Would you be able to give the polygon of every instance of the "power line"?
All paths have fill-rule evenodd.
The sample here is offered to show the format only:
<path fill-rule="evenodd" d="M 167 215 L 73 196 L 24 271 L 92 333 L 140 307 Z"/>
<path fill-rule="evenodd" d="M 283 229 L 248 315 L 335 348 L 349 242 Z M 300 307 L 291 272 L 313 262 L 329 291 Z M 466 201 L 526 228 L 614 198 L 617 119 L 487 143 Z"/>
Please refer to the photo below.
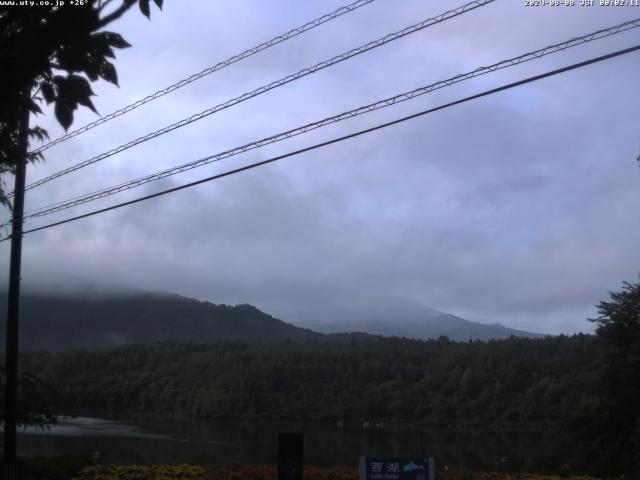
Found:
<path fill-rule="evenodd" d="M 600 30 L 496 63 L 486 67 L 480 67 L 472 71 L 454 76 L 408 92 L 403 93 L 299 127 L 228 150 L 201 158 L 196 160 L 130 181 L 101 190 L 45 206 L 27 213 L 24 218 L 31 218 L 44 216 L 125 191 L 164 178 L 196 168 L 283 140 L 335 123 L 412 99 L 450 85 L 498 70 L 516 65 L 577 46 L 595 40 L 607 37 L 634 28 L 640 27 L 640 18 Z"/>
<path fill-rule="evenodd" d="M 60 171 L 28 185 L 25 190 L 32 189 L 62 176 L 100 161 L 140 144 L 202 119 L 208 116 L 279 87 L 368 51 L 374 49 L 398 39 L 460 15 L 495 1 L 496 0 L 475 0 L 464 5 L 395 32 L 356 48 L 306 68 L 275 81 L 210 108 L 158 130 L 114 148 L 108 151 Z"/>
<path fill-rule="evenodd" d="M 391 126 L 473 100 L 519 86 L 616 57 L 640 50 L 640 45 L 631 47 L 554 70 L 495 88 L 452 102 L 362 130 L 281 155 L 215 175 L 169 189 L 104 208 L 28 230 L 22 233 L 27 234 L 61 225 L 113 210 L 158 197 L 248 170 L 272 163 L 290 157 L 343 141 Z M 0 243 L 8 239 L 3 238 Z"/>
<path fill-rule="evenodd" d="M 179 81 L 167 87 L 134 102 L 75 130 L 55 139 L 36 149 L 34 153 L 40 153 L 56 145 L 118 117 L 154 100 L 172 92 L 206 76 L 294 37 L 375 1 L 376 0 L 358 0 L 331 12 L 249 49 L 239 54 L 230 57 L 218 63 Z"/>

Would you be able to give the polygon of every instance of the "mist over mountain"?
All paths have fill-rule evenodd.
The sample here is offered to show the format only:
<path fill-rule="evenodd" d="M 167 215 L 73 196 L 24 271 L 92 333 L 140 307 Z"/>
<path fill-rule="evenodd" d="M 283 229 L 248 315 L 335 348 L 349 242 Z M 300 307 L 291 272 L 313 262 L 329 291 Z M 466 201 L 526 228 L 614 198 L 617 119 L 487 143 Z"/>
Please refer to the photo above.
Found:
<path fill-rule="evenodd" d="M 247 343 L 292 341 L 297 342 L 343 342 L 380 336 L 394 336 L 423 339 L 446 336 L 453 340 L 504 338 L 511 336 L 533 337 L 538 335 L 511 329 L 498 325 L 484 325 L 421 306 L 387 303 L 377 307 L 373 304 L 356 307 L 344 305 L 340 316 L 335 314 L 304 328 L 278 319 L 249 304 L 234 305 L 214 304 L 172 294 L 114 290 L 103 292 L 91 289 L 79 294 L 61 290 L 54 294 L 31 291 L 23 294 L 21 303 L 20 346 L 22 350 L 43 350 L 56 351 L 74 348 L 97 348 L 133 344 L 150 344 L 166 341 L 185 343 L 204 343 L 220 340 L 242 341 Z M 0 302 L 0 307 L 6 311 L 6 292 Z M 0 340 L 4 345 L 4 324 L 0 334 Z"/>
<path fill-rule="evenodd" d="M 90 295 L 86 296 L 34 294 L 30 293 L 23 295 L 21 303 L 20 344 L 22 350 L 47 350 L 54 351 L 72 348 L 95 348 L 131 344 L 149 344 L 164 341 L 171 341 L 187 343 L 203 343 L 219 340 L 231 340 L 247 342 L 310 341 L 324 339 L 325 335 L 282 322 L 250 305 L 217 305 L 166 293 L 135 293 L 128 294 Z M 6 293 L 0 307 L 6 310 Z M 0 333 L 4 342 L 5 328 Z"/>
<path fill-rule="evenodd" d="M 466 320 L 447 313 L 437 312 L 437 314 L 418 319 L 397 319 L 392 322 L 373 318 L 364 318 L 340 321 L 334 321 L 310 325 L 311 329 L 321 332 L 361 332 L 374 335 L 403 337 L 417 339 L 434 339 L 444 335 L 454 341 L 504 339 L 512 336 L 533 338 L 544 337 L 545 335 L 537 333 L 522 331 L 509 328 L 499 324 L 486 325 Z"/>
<path fill-rule="evenodd" d="M 432 339 L 444 336 L 456 341 L 502 339 L 512 336 L 535 338 L 545 335 L 509 328 L 499 324 L 485 324 L 472 321 L 400 298 L 388 296 L 372 296 L 367 297 L 337 299 L 317 308 L 291 313 L 289 318 L 296 319 L 295 323 L 320 332 L 364 332 L 375 335 L 404 337 L 418 339 Z"/>
<path fill-rule="evenodd" d="M 362 332 L 375 335 L 404 337 L 418 339 L 433 339 L 443 336 L 455 341 L 502 339 L 512 336 L 534 338 L 542 337 L 546 335 L 509 328 L 499 324 L 483 324 L 463 319 L 454 315 L 425 308 L 425 312 L 419 317 L 410 316 L 406 317 L 401 316 L 391 317 L 365 316 L 354 317 L 309 325 L 311 329 L 321 332 Z"/>

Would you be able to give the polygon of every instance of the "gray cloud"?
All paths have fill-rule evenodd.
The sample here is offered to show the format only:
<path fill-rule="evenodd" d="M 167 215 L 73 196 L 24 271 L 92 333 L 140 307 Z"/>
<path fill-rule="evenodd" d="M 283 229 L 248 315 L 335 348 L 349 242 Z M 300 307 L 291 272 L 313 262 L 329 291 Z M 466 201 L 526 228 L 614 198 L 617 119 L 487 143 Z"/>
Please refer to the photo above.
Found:
<path fill-rule="evenodd" d="M 635 92 L 637 54 L 452 108 L 360 138 L 155 200 L 27 236 L 24 254 L 25 284 L 56 285 L 70 280 L 170 291 L 223 303 L 249 302 L 293 322 L 333 315 L 354 299 L 390 304 L 401 298 L 477 320 L 554 333 L 589 330 L 593 306 L 624 280 L 635 280 L 640 262 L 640 222 L 634 213 L 640 200 L 640 172 L 634 158 L 640 153 L 637 116 L 640 100 Z M 519 2 L 496 3 L 245 103 L 29 193 L 28 208 L 68 198 L 244 143 L 273 133 L 633 17 L 635 9 L 526 8 Z M 135 46 L 118 55 L 121 89 L 96 84 L 98 110 L 104 113 L 337 6 L 342 2 L 294 3 L 284 1 L 223 4 L 191 2 L 188 8 L 171 1 L 150 23 L 134 13 L 116 27 Z M 45 162 L 30 169 L 30 181 L 376 37 L 452 7 L 450 2 L 398 2 L 381 1 L 190 86 L 50 151 Z M 117 200 L 132 198 L 307 145 L 536 73 L 629 45 L 639 37 L 636 31 L 445 89 L 413 101 L 129 192 Z M 39 121 L 55 135 L 61 131 L 50 116 Z M 75 125 L 94 119 L 89 112 L 81 112 Z M 4 243 L 0 265 L 6 270 L 8 249 Z"/>

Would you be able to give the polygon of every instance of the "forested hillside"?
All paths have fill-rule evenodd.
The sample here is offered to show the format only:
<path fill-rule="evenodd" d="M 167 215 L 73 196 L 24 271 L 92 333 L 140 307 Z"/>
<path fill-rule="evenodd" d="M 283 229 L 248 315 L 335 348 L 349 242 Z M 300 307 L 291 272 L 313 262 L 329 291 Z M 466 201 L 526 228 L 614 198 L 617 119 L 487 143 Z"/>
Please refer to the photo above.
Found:
<path fill-rule="evenodd" d="M 304 342 L 260 343 L 219 342 L 201 345 L 167 342 L 146 346 L 134 345 L 107 349 L 25 353 L 20 360 L 20 368 L 54 388 L 46 396 L 56 412 L 115 416 L 134 415 L 215 419 L 320 421 L 329 422 L 398 424 L 430 427 L 535 430 L 557 433 L 559 443 L 552 448 L 554 463 L 577 466 L 599 475 L 632 472 L 635 448 L 640 439 L 634 432 L 636 420 L 628 417 L 629 433 L 623 434 L 610 419 L 619 409 L 611 410 L 610 405 L 628 405 L 627 396 L 615 404 L 602 380 L 609 378 L 607 352 L 598 336 L 578 335 L 529 339 L 515 338 L 485 342 L 452 342 L 447 339 L 420 341 L 395 338 L 353 339 L 347 343 Z M 637 385 L 618 384 L 618 391 L 637 391 Z"/>
<path fill-rule="evenodd" d="M 215 418 L 282 419 L 329 421 L 372 421 L 450 424 L 461 426 L 513 425 L 541 428 L 547 425 L 567 425 L 592 403 L 594 375 L 599 361 L 594 336 L 580 336 L 542 339 L 513 339 L 487 342 L 457 343 L 444 339 L 426 342 L 392 339 L 344 344 L 253 344 L 219 343 L 203 346 L 166 343 L 153 346 L 129 346 L 106 350 L 31 354 L 23 356 L 22 366 L 55 386 L 61 394 L 60 409 L 67 412 L 75 410 Z"/>
<path fill-rule="evenodd" d="M 250 305 L 218 305 L 170 294 L 135 293 L 122 295 L 86 297 L 76 296 L 26 295 L 22 301 L 20 338 L 21 350 L 44 350 L 57 351 L 72 348 L 94 348 L 133 344 L 151 344 L 165 340 L 189 343 L 209 342 L 218 339 L 250 342 L 273 341 L 308 341 L 325 337 L 321 334 L 280 321 Z M 1 297 L 0 308 L 6 308 L 6 297 Z M 3 345 L 5 332 L 0 330 L 0 344 Z"/>
<path fill-rule="evenodd" d="M 236 305 L 215 304 L 173 294 L 140 292 L 120 293 L 114 294 L 92 295 L 67 294 L 61 295 L 27 293 L 21 300 L 20 347 L 22 351 L 37 350 L 59 351 L 74 348 L 98 348 L 134 344 L 152 344 L 163 341 L 172 341 L 182 343 L 204 343 L 220 340 L 239 341 L 249 343 L 294 341 L 345 342 L 354 337 L 360 339 L 379 335 L 415 338 L 436 338 L 442 335 L 461 340 L 501 338 L 534 335 L 500 326 L 480 324 L 422 307 L 407 318 L 402 309 L 394 315 L 394 309 L 386 312 L 384 328 L 367 328 L 374 324 L 327 323 L 335 327 L 321 333 L 284 322 L 248 304 Z M 0 295 L 0 310 L 6 310 L 6 296 Z M 0 328 L 0 345 L 4 346 L 5 331 Z"/>

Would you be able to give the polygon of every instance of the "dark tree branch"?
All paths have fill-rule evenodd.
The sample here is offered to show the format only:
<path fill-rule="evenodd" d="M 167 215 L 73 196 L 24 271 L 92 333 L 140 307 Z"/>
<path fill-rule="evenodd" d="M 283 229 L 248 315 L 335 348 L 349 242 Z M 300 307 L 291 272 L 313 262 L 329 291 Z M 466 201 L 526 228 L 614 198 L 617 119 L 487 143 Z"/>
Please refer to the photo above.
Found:
<path fill-rule="evenodd" d="M 99 2 L 99 4 L 98 11 L 101 12 L 114 0 L 105 0 L 102 2 L 103 1 Z"/>
<path fill-rule="evenodd" d="M 101 28 L 107 25 L 113 21 L 119 18 L 135 4 L 137 0 L 124 0 L 122 5 L 115 10 L 111 13 L 100 19 L 99 23 L 99 27 Z"/>

